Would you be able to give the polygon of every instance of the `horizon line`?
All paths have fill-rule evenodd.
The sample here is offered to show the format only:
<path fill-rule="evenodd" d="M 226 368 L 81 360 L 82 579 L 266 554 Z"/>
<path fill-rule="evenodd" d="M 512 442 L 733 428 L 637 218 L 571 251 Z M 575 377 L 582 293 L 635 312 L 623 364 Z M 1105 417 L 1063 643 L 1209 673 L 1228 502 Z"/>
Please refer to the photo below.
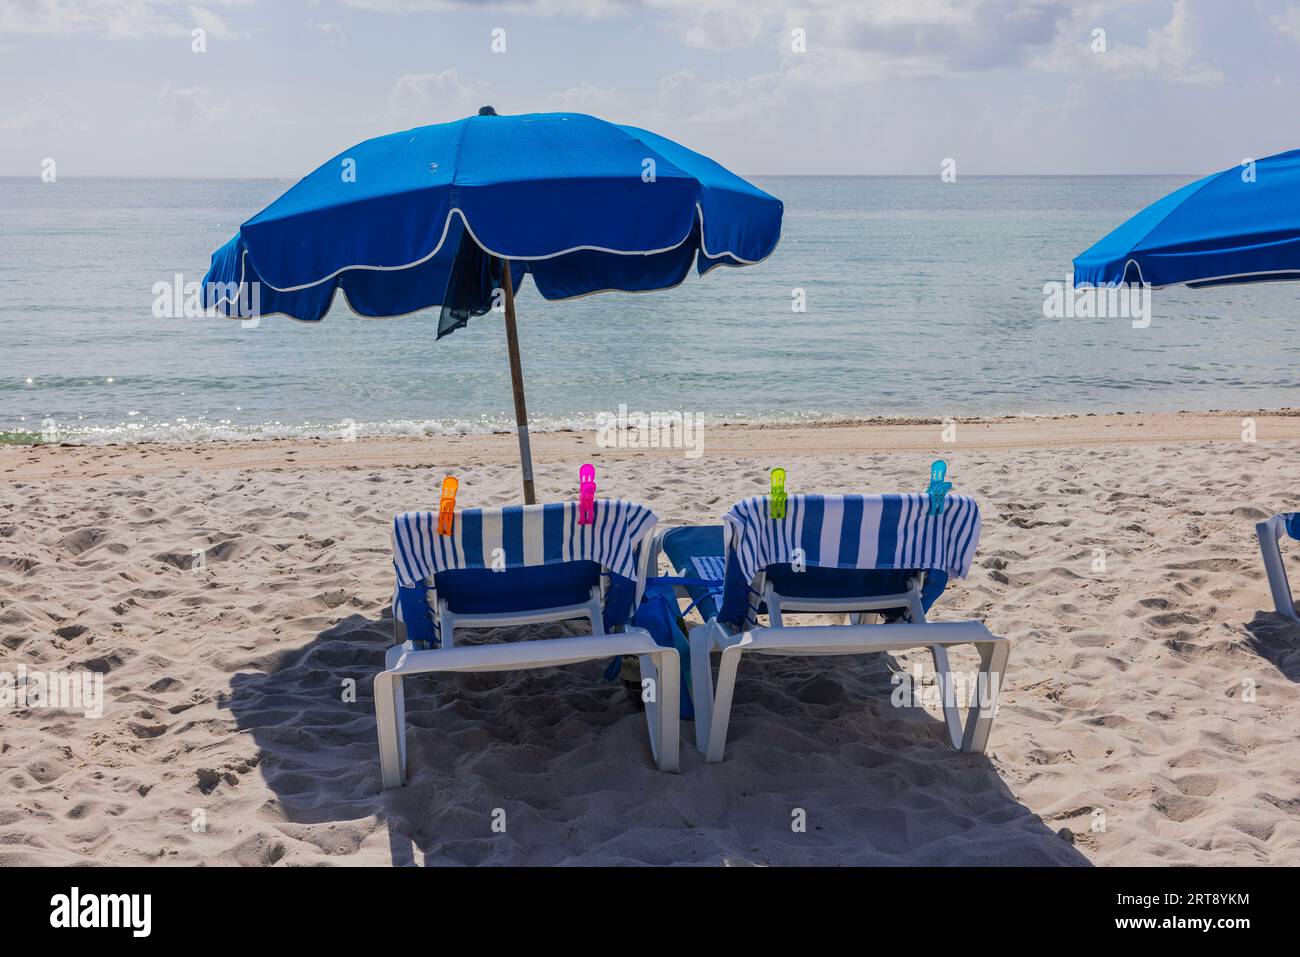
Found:
<path fill-rule="evenodd" d="M 162 179 L 195 181 L 212 180 L 227 180 L 232 181 L 301 179 L 306 175 L 205 175 L 201 176 L 172 174 L 133 175 L 92 173 L 86 174 L 60 175 L 62 179 L 158 180 Z M 1121 172 L 1069 172 L 1065 173 L 963 173 L 957 178 L 1046 178 L 1181 177 L 1194 177 L 1208 175 L 1203 173 L 1179 172 L 1153 172 L 1143 173 Z M 861 179 L 865 178 L 886 179 L 927 179 L 937 177 L 939 173 L 739 173 L 742 178 L 766 179 L 777 178 L 812 179 Z M 0 173 L 0 180 L 41 179 L 40 172 L 22 174 Z"/>

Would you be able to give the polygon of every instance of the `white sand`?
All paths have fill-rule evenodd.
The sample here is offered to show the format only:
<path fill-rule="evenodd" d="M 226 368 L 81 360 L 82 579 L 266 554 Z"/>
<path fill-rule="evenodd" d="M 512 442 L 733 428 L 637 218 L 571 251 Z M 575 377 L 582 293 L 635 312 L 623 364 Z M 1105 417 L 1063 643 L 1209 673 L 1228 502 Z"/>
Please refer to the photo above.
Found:
<path fill-rule="evenodd" d="M 938 621 L 976 617 L 1013 642 L 1011 664 L 988 756 L 951 752 L 933 714 L 889 707 L 890 675 L 884 658 L 749 658 L 743 662 L 726 762 L 705 767 L 684 723 L 682 775 L 652 769 L 642 717 L 596 664 L 519 674 L 408 680 L 410 786 L 380 794 L 370 682 L 390 638 L 388 521 L 394 511 L 432 506 L 443 470 L 460 465 L 462 506 L 517 501 L 512 438 L 247 443 L 233 446 L 0 449 L 0 670 L 89 668 L 107 672 L 104 717 L 35 709 L 0 716 L 0 864 L 133 863 L 821 863 L 1300 864 L 1300 628 L 1272 615 L 1252 526 L 1270 512 L 1300 508 L 1300 418 L 1259 418 L 1259 442 L 1240 442 L 1240 416 L 1123 416 L 962 424 L 957 447 L 940 447 L 937 426 L 710 430 L 701 460 L 665 453 L 595 452 L 589 435 L 538 436 L 539 484 L 546 499 L 570 496 L 580 462 L 596 461 L 601 494 L 641 498 L 667 522 L 714 522 L 733 499 L 764 490 L 768 467 L 786 466 L 791 491 L 890 491 L 922 488 L 935 451 L 948 458 L 957 487 L 982 502 L 985 534 L 970 579 L 954 583 L 932 614 Z M 807 833 L 791 831 L 796 807 L 807 811 Z M 206 548 L 206 569 L 190 570 L 193 548 Z M 506 834 L 491 831 L 495 808 L 505 809 Z M 357 681 L 356 703 L 342 700 L 347 678 Z M 1096 548 L 1106 550 L 1106 571 L 1092 570 Z"/>

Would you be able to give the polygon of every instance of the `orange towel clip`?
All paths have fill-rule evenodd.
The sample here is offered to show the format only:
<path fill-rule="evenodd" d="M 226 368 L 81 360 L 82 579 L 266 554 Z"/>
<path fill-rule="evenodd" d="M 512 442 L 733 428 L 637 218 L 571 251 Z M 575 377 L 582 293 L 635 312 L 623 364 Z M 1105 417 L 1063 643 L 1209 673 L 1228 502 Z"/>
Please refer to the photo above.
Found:
<path fill-rule="evenodd" d="M 458 480 L 452 476 L 446 476 L 442 482 L 439 508 L 438 529 L 439 535 L 451 535 L 453 531 Z"/>

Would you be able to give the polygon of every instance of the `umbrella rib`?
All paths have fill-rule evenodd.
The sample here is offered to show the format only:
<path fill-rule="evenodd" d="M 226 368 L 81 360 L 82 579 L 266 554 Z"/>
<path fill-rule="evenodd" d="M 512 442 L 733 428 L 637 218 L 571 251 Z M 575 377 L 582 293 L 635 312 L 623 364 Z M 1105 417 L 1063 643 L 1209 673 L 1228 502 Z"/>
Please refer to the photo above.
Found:
<path fill-rule="evenodd" d="M 1129 248 L 1131 253 L 1154 232 L 1157 228 L 1165 223 L 1176 212 L 1183 207 L 1184 203 L 1189 201 L 1211 184 L 1218 181 L 1229 170 L 1222 170 L 1203 179 L 1200 186 L 1181 203 L 1177 204 L 1156 222 L 1135 242 Z"/>

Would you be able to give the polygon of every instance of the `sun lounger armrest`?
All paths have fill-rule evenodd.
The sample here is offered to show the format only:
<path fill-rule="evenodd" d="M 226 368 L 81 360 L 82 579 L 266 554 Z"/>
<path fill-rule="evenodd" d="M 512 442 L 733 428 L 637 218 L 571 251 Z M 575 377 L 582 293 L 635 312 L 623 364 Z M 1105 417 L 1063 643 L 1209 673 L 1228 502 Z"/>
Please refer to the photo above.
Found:
<path fill-rule="evenodd" d="M 429 651 L 407 650 L 399 656 L 389 672 L 402 675 L 436 672 L 466 672 L 512 670 L 547 667 L 580 662 L 606 656 L 656 654 L 662 651 L 646 629 L 630 627 L 620 633 L 533 641 L 524 641 L 469 645 Z"/>
<path fill-rule="evenodd" d="M 1280 540 L 1283 536 L 1288 534 L 1286 516 L 1279 514 L 1257 523 L 1256 527 L 1261 539 L 1268 538 L 1275 541 Z"/>
<path fill-rule="evenodd" d="M 848 653 L 861 652 L 866 646 L 872 650 L 889 651 L 936 645 L 945 647 L 967 644 L 979 646 L 1009 645 L 1009 640 L 995 636 L 979 621 L 952 622 L 900 623 L 877 625 L 826 625 L 772 628 L 760 627 L 741 633 L 736 643 L 745 645 L 747 650 L 760 652 L 769 647 L 785 650 L 800 650 L 824 654 L 834 654 L 838 649 Z"/>

